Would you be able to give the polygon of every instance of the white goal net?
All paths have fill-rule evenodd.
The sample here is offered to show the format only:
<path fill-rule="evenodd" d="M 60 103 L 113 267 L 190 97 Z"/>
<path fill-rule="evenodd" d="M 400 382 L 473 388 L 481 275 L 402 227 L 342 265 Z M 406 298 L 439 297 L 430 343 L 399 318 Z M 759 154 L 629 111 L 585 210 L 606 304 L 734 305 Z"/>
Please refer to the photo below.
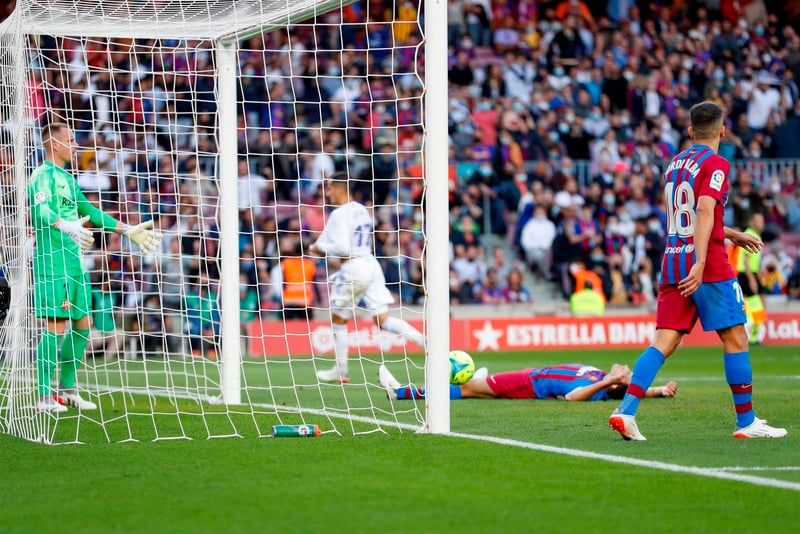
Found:
<path fill-rule="evenodd" d="M 425 330 L 424 230 L 425 166 L 422 0 L 341 2 L 301 0 L 177 1 L 19 0 L 16 11 L 0 27 L 0 300 L 7 298 L 0 337 L 0 431 L 29 439 L 58 443 L 270 435 L 273 424 L 318 424 L 322 432 L 355 433 L 419 428 L 427 422 L 423 403 L 390 401 L 378 380 L 378 367 L 385 364 L 400 380 L 425 384 L 425 350 L 412 332 Z M 44 199 L 30 188 L 32 174 L 48 159 L 42 136 L 53 123 L 73 131 L 77 148 L 66 167 L 88 202 L 127 226 L 149 221 L 164 235 L 157 251 L 143 255 L 128 238 L 90 223 L 95 241 L 80 257 L 92 292 L 85 307 L 93 320 L 85 352 L 81 357 L 78 303 L 67 272 L 66 301 L 52 310 L 35 297 L 42 278 L 32 259 L 46 250 L 34 237 L 33 205 Z M 366 207 L 374 228 L 370 250 L 380 265 L 391 299 L 382 328 L 373 321 L 374 301 L 357 291 L 349 310 L 333 309 L 333 315 L 347 317 L 347 382 L 320 379 L 318 373 L 341 367 L 341 327 L 332 320 L 331 292 L 344 262 L 311 253 L 335 206 L 327 179 L 335 172 L 347 173 L 352 197 Z M 42 364 L 44 318 L 67 317 L 51 379 Z M 62 394 L 77 394 L 97 409 L 47 410 L 41 399 L 48 397 L 68 405 Z"/>

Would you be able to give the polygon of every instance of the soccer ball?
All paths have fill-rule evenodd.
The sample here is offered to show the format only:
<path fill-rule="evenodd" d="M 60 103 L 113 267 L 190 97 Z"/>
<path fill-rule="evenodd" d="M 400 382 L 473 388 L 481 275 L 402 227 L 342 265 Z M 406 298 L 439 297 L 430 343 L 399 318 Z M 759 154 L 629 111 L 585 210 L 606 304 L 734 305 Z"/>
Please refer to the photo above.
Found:
<path fill-rule="evenodd" d="M 454 350 L 449 353 L 451 371 L 450 378 L 450 383 L 454 385 L 460 385 L 465 383 L 471 379 L 475 371 L 475 365 L 471 356 L 466 352 L 459 350 Z"/>

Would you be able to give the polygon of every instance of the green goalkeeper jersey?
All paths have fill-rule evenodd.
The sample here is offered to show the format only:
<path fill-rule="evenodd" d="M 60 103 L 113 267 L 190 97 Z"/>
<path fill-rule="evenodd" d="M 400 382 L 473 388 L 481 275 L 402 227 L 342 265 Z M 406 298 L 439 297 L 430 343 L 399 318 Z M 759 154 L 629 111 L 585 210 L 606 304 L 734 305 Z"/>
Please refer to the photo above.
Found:
<path fill-rule="evenodd" d="M 98 227 L 113 230 L 117 224 L 116 219 L 104 213 L 90 202 L 81 191 L 75 179 L 69 172 L 49 161 L 45 162 L 33 171 L 28 188 L 31 211 L 31 219 L 36 239 L 36 246 L 33 258 L 34 274 L 38 276 L 77 276 L 85 273 L 80 248 L 67 235 L 53 227 L 57 220 L 76 221 L 83 216 L 89 216 L 91 223 Z"/>

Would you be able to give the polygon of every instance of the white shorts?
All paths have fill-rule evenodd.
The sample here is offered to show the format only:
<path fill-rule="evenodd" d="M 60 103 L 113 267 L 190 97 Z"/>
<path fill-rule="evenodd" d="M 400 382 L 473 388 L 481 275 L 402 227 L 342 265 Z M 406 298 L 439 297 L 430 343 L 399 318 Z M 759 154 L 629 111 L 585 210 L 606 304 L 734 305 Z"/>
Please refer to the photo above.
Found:
<path fill-rule="evenodd" d="M 355 257 L 342 264 L 339 270 L 331 276 L 330 299 L 331 313 L 339 317 L 350 319 L 354 317 L 357 306 L 363 302 L 363 306 L 374 316 L 388 311 L 388 305 L 394 303 L 394 298 L 386 287 L 384 275 L 380 265 L 373 256 Z"/>

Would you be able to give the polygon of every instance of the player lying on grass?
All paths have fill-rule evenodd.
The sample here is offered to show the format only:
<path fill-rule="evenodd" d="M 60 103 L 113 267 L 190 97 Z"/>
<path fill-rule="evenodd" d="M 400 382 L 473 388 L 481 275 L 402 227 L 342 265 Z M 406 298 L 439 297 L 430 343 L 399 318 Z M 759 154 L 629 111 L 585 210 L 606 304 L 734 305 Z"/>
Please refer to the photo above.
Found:
<path fill-rule="evenodd" d="M 590 401 L 620 399 L 624 396 L 631 379 L 631 369 L 626 365 L 614 364 L 608 373 L 593 366 L 582 364 L 564 364 L 539 368 L 528 368 L 523 370 L 498 373 L 489 375 L 487 368 L 483 367 L 478 369 L 470 380 L 464 385 L 450 385 L 450 399 L 474 398 L 495 399 L 561 399 L 569 401 Z M 384 365 L 379 367 L 379 380 L 382 387 L 386 389 L 390 400 L 416 400 L 425 398 L 425 390 L 411 385 L 403 386 Z M 678 383 L 671 381 L 664 386 L 648 388 L 646 397 L 673 397 L 677 392 Z"/>

